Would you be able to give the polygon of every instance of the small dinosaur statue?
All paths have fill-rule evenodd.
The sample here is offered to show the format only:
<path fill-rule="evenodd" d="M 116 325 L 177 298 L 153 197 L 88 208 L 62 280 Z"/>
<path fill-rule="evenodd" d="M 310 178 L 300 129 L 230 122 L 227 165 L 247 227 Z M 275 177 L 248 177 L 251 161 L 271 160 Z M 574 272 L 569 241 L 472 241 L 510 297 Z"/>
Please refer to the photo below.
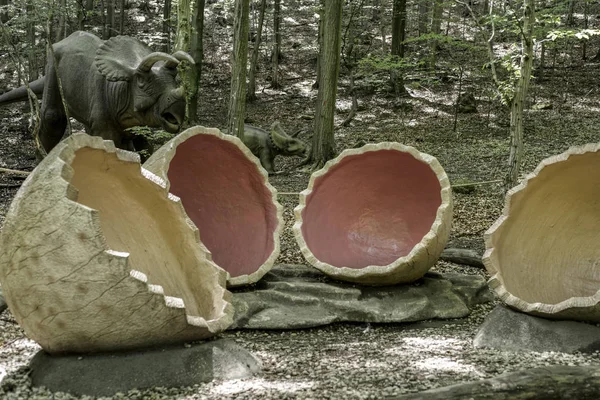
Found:
<path fill-rule="evenodd" d="M 275 157 L 279 155 L 286 156 L 305 156 L 308 150 L 306 144 L 298 139 L 285 133 L 278 120 L 271 125 L 270 132 L 251 125 L 244 125 L 244 137 L 243 142 L 251 151 L 254 155 L 260 159 L 261 164 L 270 175 L 281 173 L 275 171 L 274 162 Z"/>

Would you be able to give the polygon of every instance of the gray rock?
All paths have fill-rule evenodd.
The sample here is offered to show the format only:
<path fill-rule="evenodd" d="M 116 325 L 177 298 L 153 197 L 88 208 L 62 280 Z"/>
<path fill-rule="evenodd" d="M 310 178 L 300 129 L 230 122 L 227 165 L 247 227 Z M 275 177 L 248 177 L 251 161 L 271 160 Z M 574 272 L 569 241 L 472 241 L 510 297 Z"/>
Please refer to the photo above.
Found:
<path fill-rule="evenodd" d="M 398 400 L 451 400 L 455 399 L 490 400 L 559 400 L 566 399 L 589 400 L 598 400 L 600 392 L 600 366 L 580 366 L 576 367 L 564 366 L 551 366 L 547 367 L 513 372 L 493 378 L 448 386 L 394 398 Z"/>
<path fill-rule="evenodd" d="M 188 347 L 182 346 L 162 348 L 132 352 L 104 353 L 81 355 L 52 356 L 43 351 L 35 355 L 30 364 L 32 382 L 34 386 L 44 386 L 53 391 L 67 392 L 75 395 L 110 396 L 118 392 L 125 393 L 132 389 L 143 389 L 153 387 L 163 387 L 167 388 L 189 386 L 217 379 L 224 380 L 249 377 L 260 370 L 259 361 L 242 347 L 229 340 L 222 339 L 194 345 Z"/>
<path fill-rule="evenodd" d="M 523 351 L 548 352 L 550 351 L 567 353 L 580 352 L 592 352 L 600 350 L 600 327 L 580 322 L 570 321 L 555 321 L 532 316 L 509 309 L 504 306 L 497 306 L 486 318 L 474 340 L 475 347 L 480 348 L 485 347 L 508 351 L 518 352 Z"/>
<path fill-rule="evenodd" d="M 370 287 L 330 280 L 319 271 L 313 268 L 301 265 L 282 264 L 275 267 L 253 287 L 233 292 L 233 304 L 235 309 L 234 324 L 229 328 L 270 329 L 289 329 L 315 327 L 336 322 L 358 322 L 389 323 L 410 322 L 434 319 L 462 318 L 470 313 L 470 306 L 492 300 L 492 296 L 483 277 L 458 274 L 437 274 L 429 273 L 423 278 L 412 284 L 381 287 Z"/>
<path fill-rule="evenodd" d="M 7 308 L 7 304 L 3 296 L 2 290 L 0 287 L 0 313 L 1 313 Z"/>

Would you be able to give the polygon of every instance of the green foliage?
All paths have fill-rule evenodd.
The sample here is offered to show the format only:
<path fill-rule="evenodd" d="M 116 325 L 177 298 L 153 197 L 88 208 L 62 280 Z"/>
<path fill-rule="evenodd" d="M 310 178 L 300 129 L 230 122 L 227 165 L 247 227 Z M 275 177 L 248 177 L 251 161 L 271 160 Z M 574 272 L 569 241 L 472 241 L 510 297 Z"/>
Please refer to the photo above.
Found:
<path fill-rule="evenodd" d="M 149 144 L 148 148 L 141 149 L 137 152 L 140 156 L 142 160 L 145 160 L 151 155 L 152 149 L 157 149 L 171 139 L 173 135 L 169 133 L 162 130 L 156 130 L 151 128 L 147 126 L 138 126 L 136 127 L 128 128 L 127 131 L 132 133 L 135 143 L 136 139 L 141 139 L 141 141 Z"/>
<path fill-rule="evenodd" d="M 556 41 L 562 39 L 569 39 L 586 40 L 593 36 L 600 35 L 600 30 L 596 29 L 582 29 L 578 30 L 572 29 L 556 29 L 551 31 L 547 35 L 547 39 L 552 41 Z"/>

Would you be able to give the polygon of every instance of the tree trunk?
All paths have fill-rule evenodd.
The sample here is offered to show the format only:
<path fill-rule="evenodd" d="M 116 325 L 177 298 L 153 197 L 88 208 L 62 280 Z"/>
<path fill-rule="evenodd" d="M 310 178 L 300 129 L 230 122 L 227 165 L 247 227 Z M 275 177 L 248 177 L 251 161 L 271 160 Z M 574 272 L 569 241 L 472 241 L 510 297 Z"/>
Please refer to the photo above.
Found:
<path fill-rule="evenodd" d="M 86 14 L 86 10 L 85 8 L 84 1 L 82 0 L 77 0 L 77 22 L 78 30 L 84 30 L 84 22 Z"/>
<path fill-rule="evenodd" d="M 191 18 L 191 0 L 178 0 L 177 21 L 177 29 L 175 42 L 174 49 L 188 52 L 190 48 L 191 38 L 191 26 L 190 22 Z"/>
<path fill-rule="evenodd" d="M 29 18 L 26 25 L 27 33 L 27 40 L 29 44 L 29 48 L 27 52 L 28 56 L 29 80 L 30 82 L 35 80 L 39 77 L 38 71 L 38 67 L 36 55 L 35 51 L 36 47 L 35 23 L 33 18 Z M 29 0 L 26 5 L 26 10 L 28 15 L 33 16 L 34 14 L 34 8 L 33 1 Z"/>
<path fill-rule="evenodd" d="M 193 32 L 191 42 L 191 54 L 196 64 L 190 67 L 190 97 L 188 103 L 187 115 L 191 123 L 197 123 L 198 103 L 198 95 L 203 58 L 203 40 L 204 20 L 205 0 L 196 0 L 194 7 L 192 19 L 192 26 Z"/>
<path fill-rule="evenodd" d="M 383 10 L 384 6 L 382 0 L 374 0 L 373 3 L 372 21 L 375 25 L 380 27 L 380 33 L 382 45 L 382 52 L 386 52 L 386 45 L 385 24 L 383 21 Z"/>
<path fill-rule="evenodd" d="M 66 35 L 66 12 L 67 14 L 66 5 L 66 0 L 59 0 L 58 9 L 58 24 L 57 28 L 55 32 L 55 42 L 62 40 Z"/>
<path fill-rule="evenodd" d="M 419 16 L 418 19 L 418 31 L 419 35 L 424 35 L 428 33 L 428 29 L 430 10 L 430 4 L 429 0 L 419 0 L 418 7 Z"/>
<path fill-rule="evenodd" d="M 318 169 L 335 156 L 335 150 L 333 130 L 334 126 L 334 118 L 340 62 L 341 38 L 341 25 L 343 0 L 325 0 L 323 6 L 323 36 L 320 45 L 320 58 L 321 64 L 319 82 L 319 88 L 315 116 L 313 143 L 309 157 L 313 164 L 313 169 Z"/>
<path fill-rule="evenodd" d="M 406 25 L 406 0 L 394 0 L 393 4 L 392 27 L 392 35 L 391 54 L 395 62 L 399 62 L 404 56 L 404 45 Z M 391 81 L 394 91 L 397 96 L 406 94 L 407 92 L 404 87 L 402 71 L 396 68 L 391 73 Z"/>
<path fill-rule="evenodd" d="M 272 74 L 271 87 L 276 89 L 280 87 L 278 69 L 280 53 L 281 36 L 280 33 L 280 25 L 281 17 L 280 12 L 281 0 L 274 0 L 273 29 L 273 39 L 272 68 Z"/>
<path fill-rule="evenodd" d="M 234 30 L 234 39 L 232 59 L 232 71 L 228 121 L 228 132 L 242 139 L 244 134 L 245 105 L 246 97 L 246 79 L 248 48 L 249 10 L 249 0 L 235 0 Z"/>
<path fill-rule="evenodd" d="M 266 6 L 266 0 L 262 0 L 260 5 L 259 16 L 256 38 L 254 44 L 254 46 L 249 73 L 248 86 L 247 98 L 250 103 L 256 100 L 256 72 L 259 53 L 261 41 L 264 18 Z"/>
<path fill-rule="evenodd" d="M 320 50 L 317 56 L 316 75 L 316 79 L 312 86 L 312 89 L 319 89 L 319 81 L 321 74 L 321 54 Z M 318 32 L 318 41 L 319 47 L 323 40 L 323 18 L 322 1 L 321 6 L 319 13 Z M 599 53 L 600 55 L 600 50 Z"/>
<path fill-rule="evenodd" d="M 103 39 L 108 39 L 114 35 L 114 9 L 115 7 L 114 0 L 106 0 L 106 37 Z"/>
<path fill-rule="evenodd" d="M 165 0 L 164 8 L 163 13 L 163 35 L 165 38 L 165 43 L 162 49 L 169 54 L 171 51 L 171 29 L 170 25 L 171 11 L 172 0 Z"/>
<path fill-rule="evenodd" d="M 588 1 L 584 1 L 584 19 L 583 23 L 584 23 L 583 27 L 584 29 L 588 29 L 589 25 L 588 10 Z M 587 45 L 588 39 L 584 39 L 582 45 L 582 60 L 586 60 L 587 58 Z"/>
<path fill-rule="evenodd" d="M 124 31 L 125 13 L 125 0 L 120 0 L 120 18 L 119 20 L 120 24 L 119 31 L 120 35 L 124 35 Z"/>
<path fill-rule="evenodd" d="M 572 27 L 575 25 L 574 22 L 574 16 L 575 0 L 569 0 L 568 5 L 568 11 L 566 20 L 566 24 L 568 27 Z"/>
<path fill-rule="evenodd" d="M 443 0 L 434 0 L 434 4 L 433 9 L 432 16 L 431 33 L 438 35 L 441 33 L 441 26 L 443 11 Z M 433 39 L 430 44 L 430 59 L 429 66 L 431 70 L 435 69 L 438 47 L 438 40 Z"/>
<path fill-rule="evenodd" d="M 94 0 L 85 0 L 85 7 L 86 11 L 92 11 L 94 7 Z"/>
<path fill-rule="evenodd" d="M 174 51 L 182 51 L 189 52 L 191 47 L 191 0 L 178 0 L 177 19 L 177 28 L 174 46 Z M 186 104 L 189 105 L 191 101 L 191 89 L 194 85 L 193 78 L 190 72 L 193 67 L 186 63 L 184 64 L 180 64 L 178 68 L 185 91 L 186 100 Z M 185 120 L 187 124 L 191 115 L 187 114 L 190 108 L 186 107 L 186 115 Z"/>
<path fill-rule="evenodd" d="M 513 187 L 517 182 L 522 159 L 523 147 L 523 111 L 533 64 L 533 32 L 535 21 L 535 5 L 534 0 L 524 0 L 523 9 L 522 53 L 520 64 L 520 75 L 516 85 L 514 96 L 511 103 L 511 116 L 510 127 L 511 137 L 509 163 L 509 170 L 505 182 L 505 191 Z"/>

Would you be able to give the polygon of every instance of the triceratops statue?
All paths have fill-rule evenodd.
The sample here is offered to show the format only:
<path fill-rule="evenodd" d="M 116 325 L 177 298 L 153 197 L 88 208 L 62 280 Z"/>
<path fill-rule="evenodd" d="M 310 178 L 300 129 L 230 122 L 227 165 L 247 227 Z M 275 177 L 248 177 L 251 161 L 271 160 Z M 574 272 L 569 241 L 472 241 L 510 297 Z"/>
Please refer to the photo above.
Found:
<path fill-rule="evenodd" d="M 49 55 L 44 77 L 31 83 L 30 88 L 38 95 L 43 94 L 39 132 L 39 139 L 47 153 L 60 141 L 66 128 L 67 118 L 61 97 L 57 76 L 59 77 L 68 114 L 83 124 L 88 134 L 112 140 L 117 147 L 134 151 L 132 134 L 125 129 L 138 126 L 161 127 L 172 134 L 178 132 L 185 117 L 186 102 L 183 89 L 176 84 L 177 65 L 184 60 L 194 64 L 193 57 L 179 50 L 172 55 L 160 52 L 152 52 L 148 46 L 134 38 L 126 36 L 118 36 L 104 41 L 90 33 L 78 31 L 53 45 L 54 59 Z M 0 105 L 27 100 L 27 92 L 25 86 L 0 95 Z"/>
<path fill-rule="evenodd" d="M 279 122 L 274 122 L 271 126 L 270 133 L 260 128 L 249 125 L 244 125 L 244 137 L 243 142 L 255 156 L 259 158 L 262 166 L 270 175 L 276 174 L 274 167 L 274 160 L 277 155 L 290 156 L 305 156 L 307 151 L 306 144 L 298 139 L 285 133 L 281 127 Z"/>

